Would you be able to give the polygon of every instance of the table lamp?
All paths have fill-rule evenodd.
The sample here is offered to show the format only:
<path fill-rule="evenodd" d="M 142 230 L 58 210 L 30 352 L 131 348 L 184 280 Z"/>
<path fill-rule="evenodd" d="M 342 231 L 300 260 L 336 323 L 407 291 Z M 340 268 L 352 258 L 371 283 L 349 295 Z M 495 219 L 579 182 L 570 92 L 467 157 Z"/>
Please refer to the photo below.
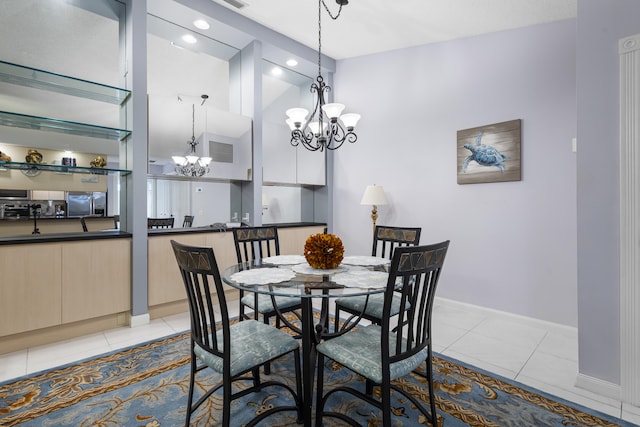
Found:
<path fill-rule="evenodd" d="M 365 191 L 361 200 L 361 205 L 372 205 L 371 217 L 373 224 L 373 229 L 375 233 L 376 221 L 378 217 L 377 210 L 377 206 L 381 205 L 385 205 L 388 203 L 382 186 L 378 186 L 374 184 L 375 185 L 368 185 L 365 190 Z"/>

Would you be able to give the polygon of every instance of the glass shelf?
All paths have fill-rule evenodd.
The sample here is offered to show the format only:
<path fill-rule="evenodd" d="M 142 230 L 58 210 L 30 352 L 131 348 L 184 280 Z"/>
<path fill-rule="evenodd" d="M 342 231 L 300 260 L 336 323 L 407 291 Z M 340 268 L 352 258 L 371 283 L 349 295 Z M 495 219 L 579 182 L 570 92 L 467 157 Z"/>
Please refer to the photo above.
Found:
<path fill-rule="evenodd" d="M 40 89 L 51 91 L 74 96 L 120 105 L 127 100 L 132 91 L 115 87 L 92 82 L 88 81 L 15 64 L 3 61 L 0 61 L 0 81 Z"/>
<path fill-rule="evenodd" d="M 86 124 L 55 119 L 0 111 L 0 125 L 16 127 L 28 129 L 53 131 L 67 134 L 98 138 L 110 140 L 122 141 L 131 134 L 130 130 L 119 129 Z"/>
<path fill-rule="evenodd" d="M 102 175 L 106 175 L 114 173 L 121 175 L 129 175 L 131 171 L 127 170 L 104 168 L 97 168 L 77 166 L 71 167 L 69 166 L 46 164 L 24 163 L 20 162 L 8 162 L 0 161 L 0 171 L 5 170 L 20 170 L 26 172 L 34 172 L 45 171 L 63 174 L 73 174 L 78 173 L 83 174 Z M 37 174 L 33 174 L 34 177 Z"/>

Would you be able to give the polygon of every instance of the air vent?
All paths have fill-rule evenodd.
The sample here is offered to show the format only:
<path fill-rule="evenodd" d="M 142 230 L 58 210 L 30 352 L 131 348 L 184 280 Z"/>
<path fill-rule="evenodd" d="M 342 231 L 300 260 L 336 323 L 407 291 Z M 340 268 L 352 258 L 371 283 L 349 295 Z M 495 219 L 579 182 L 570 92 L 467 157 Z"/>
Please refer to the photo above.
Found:
<path fill-rule="evenodd" d="M 222 0 L 226 3 L 238 9 L 241 9 L 247 6 L 248 6 L 248 4 L 240 0 Z"/>
<path fill-rule="evenodd" d="M 209 154 L 214 162 L 229 163 L 233 163 L 233 144 L 229 144 L 212 141 L 210 139 L 209 144 Z"/>

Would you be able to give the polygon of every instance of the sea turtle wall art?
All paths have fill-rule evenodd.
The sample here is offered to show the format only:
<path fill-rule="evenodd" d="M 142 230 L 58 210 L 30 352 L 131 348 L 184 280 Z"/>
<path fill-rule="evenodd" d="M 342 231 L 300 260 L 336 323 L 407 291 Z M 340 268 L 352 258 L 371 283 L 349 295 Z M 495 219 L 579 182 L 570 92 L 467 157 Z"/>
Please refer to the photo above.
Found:
<path fill-rule="evenodd" d="M 508 121 L 484 126 L 461 130 L 457 131 L 457 184 L 464 184 L 511 181 L 521 181 L 521 119 Z"/>

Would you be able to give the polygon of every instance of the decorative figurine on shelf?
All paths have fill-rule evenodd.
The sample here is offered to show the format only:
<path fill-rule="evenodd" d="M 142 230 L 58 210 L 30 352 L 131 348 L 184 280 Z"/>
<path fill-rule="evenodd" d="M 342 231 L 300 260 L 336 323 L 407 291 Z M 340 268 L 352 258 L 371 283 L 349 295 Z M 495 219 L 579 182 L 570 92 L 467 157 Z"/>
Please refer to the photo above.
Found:
<path fill-rule="evenodd" d="M 38 163 L 36 164 L 42 163 L 43 157 L 43 155 L 36 150 L 34 149 L 29 149 L 25 158 L 26 162 L 29 163 Z"/>
<path fill-rule="evenodd" d="M 103 168 L 105 167 L 107 163 L 104 157 L 100 156 L 97 156 L 95 159 L 90 162 L 90 166 L 94 168 Z"/>
<path fill-rule="evenodd" d="M 0 151 L 0 161 L 5 162 L 11 162 L 12 160 L 10 156 L 5 153 L 4 153 Z"/>
<path fill-rule="evenodd" d="M 308 263 L 312 268 L 321 269 L 333 269 L 338 267 L 343 260 L 344 248 L 341 239 L 337 236 L 333 234 L 319 234 L 310 235 L 307 239 L 304 248 L 304 255 Z"/>

